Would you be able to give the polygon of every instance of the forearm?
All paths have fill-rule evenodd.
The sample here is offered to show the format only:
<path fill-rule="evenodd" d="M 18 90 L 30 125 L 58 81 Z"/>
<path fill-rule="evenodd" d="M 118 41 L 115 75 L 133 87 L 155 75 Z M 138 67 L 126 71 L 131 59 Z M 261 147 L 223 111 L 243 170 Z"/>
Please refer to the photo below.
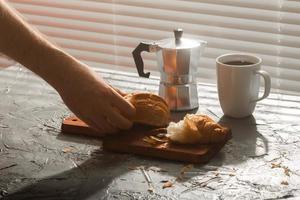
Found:
<path fill-rule="evenodd" d="M 119 129 L 129 129 L 133 123 L 127 118 L 132 118 L 135 113 L 135 108 L 128 102 L 91 69 L 65 52 L 56 47 L 45 39 L 40 33 L 32 28 L 20 17 L 2 0 L 0 0 L 0 51 L 15 60 L 22 64 L 40 76 L 54 87 L 59 93 L 65 103 L 75 115 L 79 117 L 89 125 L 98 130 L 100 134 L 111 133 L 115 132 Z"/>
<path fill-rule="evenodd" d="M 61 85 L 64 85 L 63 81 L 67 81 L 65 75 L 71 70 L 83 70 L 81 69 L 72 69 L 78 61 L 49 42 L 37 31 L 31 27 L 12 9 L 2 0 L 0 0 L 0 52 L 12 58 L 28 68 L 40 76 L 57 89 L 59 89 Z M 82 64 L 77 66 L 83 68 Z"/>

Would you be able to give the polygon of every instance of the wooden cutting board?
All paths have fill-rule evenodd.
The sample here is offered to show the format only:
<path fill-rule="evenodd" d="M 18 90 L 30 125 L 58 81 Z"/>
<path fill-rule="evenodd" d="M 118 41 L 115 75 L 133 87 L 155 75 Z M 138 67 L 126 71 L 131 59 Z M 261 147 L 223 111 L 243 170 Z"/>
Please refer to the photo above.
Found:
<path fill-rule="evenodd" d="M 166 159 L 195 163 L 206 163 L 217 154 L 226 143 L 231 137 L 231 132 L 228 132 L 226 139 L 222 142 L 217 144 L 199 145 L 183 145 L 167 143 L 162 143 L 153 145 L 145 142 L 143 138 L 154 134 L 153 129 L 155 128 L 142 125 L 135 125 L 130 130 L 117 133 L 117 137 L 112 135 L 103 137 L 103 149 L 109 151 L 119 152 L 124 153 L 130 153 Z M 96 131 L 92 129 L 82 121 L 75 117 L 69 117 L 63 120 L 62 127 L 62 133 L 71 134 L 85 135 L 90 136 L 99 137 Z"/>

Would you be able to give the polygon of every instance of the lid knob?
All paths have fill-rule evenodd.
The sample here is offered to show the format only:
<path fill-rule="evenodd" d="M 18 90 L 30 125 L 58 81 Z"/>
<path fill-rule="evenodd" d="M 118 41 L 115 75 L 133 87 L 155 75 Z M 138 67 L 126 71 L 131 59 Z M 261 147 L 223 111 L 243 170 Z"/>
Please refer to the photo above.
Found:
<path fill-rule="evenodd" d="M 177 29 L 176 30 L 175 28 L 174 33 L 176 44 L 180 43 L 180 40 L 183 34 L 183 29 L 179 28 Z"/>

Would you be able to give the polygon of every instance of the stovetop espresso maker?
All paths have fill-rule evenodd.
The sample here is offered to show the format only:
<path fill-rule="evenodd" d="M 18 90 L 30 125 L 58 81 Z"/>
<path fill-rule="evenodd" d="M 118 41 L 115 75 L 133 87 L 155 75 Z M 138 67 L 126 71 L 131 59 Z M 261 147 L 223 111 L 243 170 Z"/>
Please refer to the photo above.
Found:
<path fill-rule="evenodd" d="M 144 51 L 151 52 L 156 52 L 158 66 L 161 74 L 161 78 L 159 88 L 159 95 L 164 98 L 169 105 L 172 111 L 181 111 L 194 109 L 198 107 L 198 99 L 196 79 L 197 68 L 199 67 L 199 63 L 200 57 L 206 45 L 206 41 L 190 39 L 182 37 L 183 33 L 183 29 L 175 29 L 174 34 L 175 38 L 170 38 L 157 41 L 145 42 L 141 42 L 132 53 L 139 76 L 149 78 L 150 72 L 145 73 L 143 60 L 140 54 Z"/>

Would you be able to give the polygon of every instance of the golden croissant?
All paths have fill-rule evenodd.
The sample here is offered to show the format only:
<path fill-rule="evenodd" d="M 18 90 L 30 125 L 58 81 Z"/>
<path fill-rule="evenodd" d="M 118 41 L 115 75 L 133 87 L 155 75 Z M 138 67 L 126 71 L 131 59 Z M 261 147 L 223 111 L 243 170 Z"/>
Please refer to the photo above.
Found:
<path fill-rule="evenodd" d="M 184 144 L 195 144 L 197 143 L 202 144 L 219 143 L 225 140 L 228 135 L 229 129 L 220 125 L 213 120 L 209 117 L 205 115 L 193 114 L 187 114 L 182 120 L 177 123 L 171 122 L 167 128 L 167 136 L 172 142 Z"/>
<path fill-rule="evenodd" d="M 131 120 L 134 122 L 159 127 L 163 127 L 167 125 L 169 123 L 170 111 L 168 104 L 166 103 L 164 99 L 157 95 L 150 93 L 129 93 L 131 94 L 127 94 L 124 98 L 128 101 L 133 104 L 133 105 L 136 109 L 136 115 Z"/>

